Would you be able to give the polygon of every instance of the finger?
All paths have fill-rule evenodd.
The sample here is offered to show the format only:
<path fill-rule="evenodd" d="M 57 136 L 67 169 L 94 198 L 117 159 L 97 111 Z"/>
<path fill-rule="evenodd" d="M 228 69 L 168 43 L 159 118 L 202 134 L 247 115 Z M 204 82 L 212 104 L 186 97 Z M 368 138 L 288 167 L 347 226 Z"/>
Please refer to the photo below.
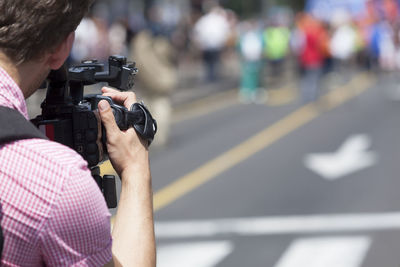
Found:
<path fill-rule="evenodd" d="M 116 102 L 120 104 L 122 104 L 129 109 L 131 106 L 133 104 L 137 102 L 137 98 L 135 93 L 133 92 L 122 92 L 118 90 L 108 87 L 103 87 L 102 89 L 103 95 L 108 96 L 112 98 L 114 102 Z"/>
<path fill-rule="evenodd" d="M 105 93 L 102 95 L 111 97 L 113 101 L 119 104 L 123 104 L 127 109 L 130 109 L 131 105 L 132 105 L 137 102 L 136 94 L 132 92 L 121 92 L 117 91 L 119 92 L 111 92 Z"/>
<path fill-rule="evenodd" d="M 111 108 L 109 103 L 105 100 L 101 100 L 98 105 L 98 107 L 101 119 L 106 129 L 107 135 L 107 139 L 111 139 L 109 138 L 116 135 L 120 132 L 120 130 L 117 125 Z"/>
<path fill-rule="evenodd" d="M 103 93 L 109 93 L 116 92 L 114 93 L 121 92 L 113 88 L 107 87 L 103 87 L 102 90 Z"/>

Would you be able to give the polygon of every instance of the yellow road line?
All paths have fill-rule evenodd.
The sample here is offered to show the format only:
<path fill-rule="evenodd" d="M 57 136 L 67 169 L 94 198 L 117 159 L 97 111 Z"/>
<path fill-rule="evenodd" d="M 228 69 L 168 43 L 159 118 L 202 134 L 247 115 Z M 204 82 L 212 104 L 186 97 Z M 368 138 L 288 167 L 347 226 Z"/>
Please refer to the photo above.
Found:
<path fill-rule="evenodd" d="M 376 79 L 369 74 L 365 73 L 362 73 L 358 75 L 346 85 L 339 89 L 332 91 L 321 99 L 326 106 L 325 107 L 326 110 L 332 109 L 345 102 L 348 100 L 357 96 L 363 92 L 371 85 L 376 82 Z"/>
<path fill-rule="evenodd" d="M 214 159 L 190 173 L 177 180 L 154 195 L 154 210 L 159 210 L 189 192 L 239 163 L 245 160 L 254 154 L 270 145 L 282 137 L 286 135 L 295 129 L 308 122 L 317 116 L 315 109 L 313 109 L 311 105 L 307 105 L 291 115 L 269 127 L 256 135 Z"/>
<path fill-rule="evenodd" d="M 178 179 L 159 191 L 154 196 L 154 210 L 157 211 L 164 207 L 227 170 L 267 147 L 288 134 L 306 124 L 323 113 L 318 111 L 313 104 L 308 104 L 295 111 L 279 121 L 263 130 L 254 136 L 214 159 L 211 160 L 192 172 Z M 363 73 L 353 78 L 349 83 L 342 87 L 329 93 L 322 100 L 327 103 L 325 110 L 329 110 L 334 108 L 365 91 L 371 82 L 371 77 Z"/>

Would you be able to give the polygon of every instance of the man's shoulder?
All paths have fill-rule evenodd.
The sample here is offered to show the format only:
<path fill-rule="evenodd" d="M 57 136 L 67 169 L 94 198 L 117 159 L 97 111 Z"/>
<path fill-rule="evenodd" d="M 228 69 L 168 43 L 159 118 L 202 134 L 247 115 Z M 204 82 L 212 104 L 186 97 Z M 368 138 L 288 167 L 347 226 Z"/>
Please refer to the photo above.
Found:
<path fill-rule="evenodd" d="M 70 148 L 59 143 L 43 139 L 28 139 L 15 141 L 4 145 L 0 147 L 0 157 L 4 152 L 8 159 L 13 154 L 17 157 L 21 159 L 27 159 L 39 164 L 43 166 L 47 164 L 53 167 L 66 168 L 70 167 L 79 168 L 87 168 L 87 162 L 75 151 Z"/>

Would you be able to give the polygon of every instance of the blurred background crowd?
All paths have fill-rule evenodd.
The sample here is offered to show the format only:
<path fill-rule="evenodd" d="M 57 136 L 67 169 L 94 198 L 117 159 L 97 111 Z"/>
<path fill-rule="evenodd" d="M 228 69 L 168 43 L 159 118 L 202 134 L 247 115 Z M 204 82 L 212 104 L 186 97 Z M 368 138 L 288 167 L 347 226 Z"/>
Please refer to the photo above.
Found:
<path fill-rule="evenodd" d="M 328 76 L 336 80 L 357 67 L 383 73 L 393 73 L 400 69 L 400 25 L 399 12 L 400 0 L 339 0 L 277 1 L 257 0 L 244 1 L 226 0 L 151 0 L 116 0 L 110 1 L 98 0 L 87 17 L 83 20 L 76 33 L 76 41 L 69 60 L 71 64 L 79 62 L 84 59 L 96 59 L 104 63 L 111 54 L 123 55 L 136 62 L 139 69 L 137 92 L 145 100 L 158 120 L 160 131 L 157 142 L 165 145 L 168 140 L 168 132 L 172 112 L 171 95 L 175 90 L 184 90 L 197 84 L 211 86 L 230 76 L 236 81 L 239 100 L 245 103 L 266 103 L 269 93 L 289 80 L 295 80 L 299 88 L 300 101 L 307 102 L 316 101 L 321 93 L 321 78 Z"/>

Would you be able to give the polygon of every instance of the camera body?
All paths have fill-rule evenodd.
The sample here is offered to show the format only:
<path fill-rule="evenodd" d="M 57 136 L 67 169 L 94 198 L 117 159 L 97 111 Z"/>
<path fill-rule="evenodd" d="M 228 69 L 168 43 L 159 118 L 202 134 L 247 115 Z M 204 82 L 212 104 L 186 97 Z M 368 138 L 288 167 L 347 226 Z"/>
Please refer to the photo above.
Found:
<path fill-rule="evenodd" d="M 134 103 L 129 110 L 123 106 L 115 104 L 110 97 L 99 95 L 84 95 L 84 86 L 105 82 L 111 86 L 124 91 L 131 89 L 134 84 L 134 77 L 138 71 L 133 63 L 127 62 L 126 58 L 121 56 L 110 56 L 108 62 L 108 71 L 104 71 L 104 65 L 94 60 L 81 62 L 83 63 L 68 69 L 65 65 L 59 69 L 51 72 L 47 78 L 47 91 L 45 100 L 41 103 L 42 114 L 30 121 L 36 126 L 51 140 L 65 145 L 73 149 L 83 157 L 87 162 L 93 177 L 103 193 L 108 207 L 114 209 L 117 205 L 115 179 L 113 175 L 100 176 L 100 168 L 96 165 L 108 159 L 106 141 L 106 130 L 102 123 L 98 110 L 98 103 L 102 100 L 108 101 L 112 109 L 118 127 L 123 130 L 133 127 L 140 137 L 150 144 L 157 130 L 157 124 L 143 103 Z"/>
<path fill-rule="evenodd" d="M 114 103 L 111 98 L 100 95 L 83 95 L 84 86 L 105 82 L 111 86 L 124 91 L 131 89 L 134 84 L 134 77 L 138 71 L 134 63 L 127 62 L 126 58 L 121 56 L 109 56 L 109 71 L 103 72 L 104 65 L 94 61 L 85 61 L 80 65 L 71 67 L 67 70 L 66 66 L 50 73 L 47 79 L 47 96 L 41 105 L 42 114 L 31 121 L 50 139 L 70 147 L 79 153 L 88 163 L 90 168 L 107 159 L 106 135 L 97 108 L 99 101 L 104 100 L 108 101 L 113 111 L 117 124 L 122 131 L 134 126 L 140 137 L 151 143 L 157 130 L 157 124 L 145 106 L 139 103 L 134 104 L 130 110 Z"/>

